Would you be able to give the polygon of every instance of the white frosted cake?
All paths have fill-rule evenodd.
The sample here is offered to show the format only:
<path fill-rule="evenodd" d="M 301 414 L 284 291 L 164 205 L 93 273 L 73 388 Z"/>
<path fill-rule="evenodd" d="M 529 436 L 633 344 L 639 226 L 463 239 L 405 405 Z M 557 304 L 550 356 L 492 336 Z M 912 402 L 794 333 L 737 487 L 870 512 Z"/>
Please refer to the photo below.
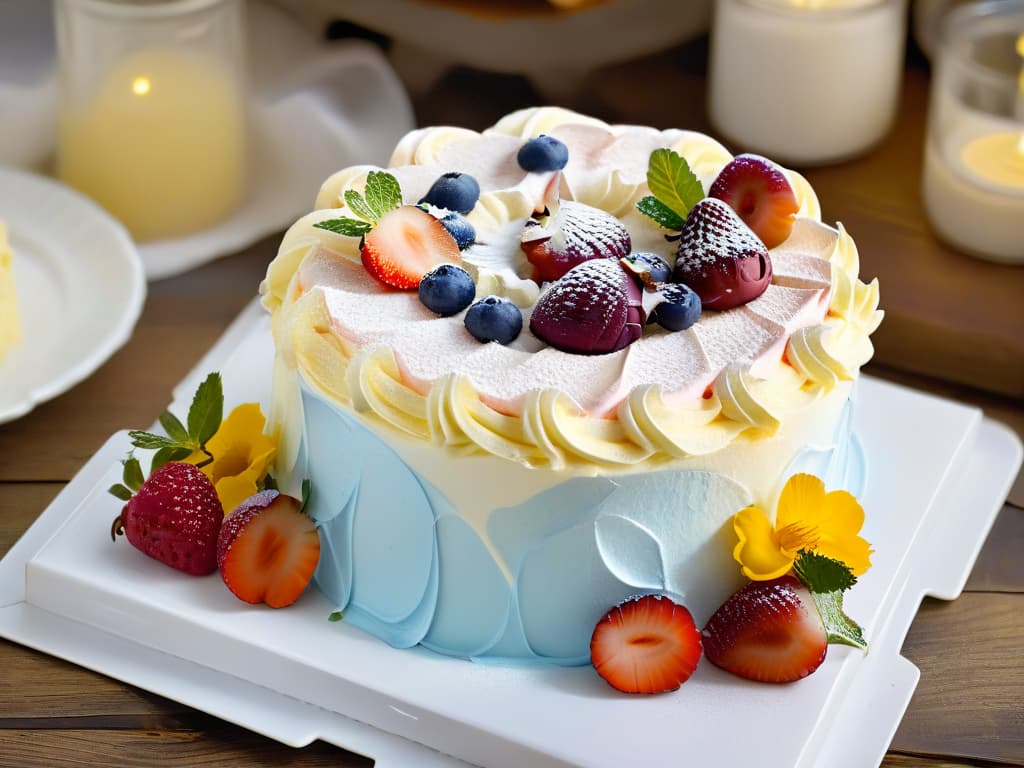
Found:
<path fill-rule="evenodd" d="M 752 503 L 771 510 L 786 479 L 797 472 L 813 472 L 830 488 L 861 493 L 866 465 L 850 430 L 852 385 L 872 352 L 869 336 L 880 320 L 877 285 L 859 282 L 857 248 L 842 228 L 822 224 L 816 196 L 802 176 L 779 168 L 796 201 L 781 244 L 765 244 L 769 258 L 734 261 L 755 268 L 759 294 L 738 303 L 702 293 L 703 313 L 680 331 L 649 323 L 651 296 L 681 274 L 689 235 L 643 213 L 656 158 L 679 155 L 707 191 L 734 157 L 712 138 L 691 131 L 612 125 L 554 107 L 514 112 L 483 133 L 453 127 L 421 128 L 402 138 L 386 170 L 400 186 L 401 202 L 443 219 L 450 212 L 429 199 L 435 182 L 446 174 L 472 176 L 480 191 L 464 215 L 475 236 L 454 257 L 471 277 L 474 301 L 491 295 L 522 313 L 522 329 L 512 341 L 482 341 L 469 330 L 471 308 L 441 314 L 425 305 L 414 285 L 395 285 L 367 254 L 379 246 L 365 227 L 330 223 L 374 218 L 362 208 L 373 202 L 382 169 L 356 165 L 327 179 L 312 211 L 289 230 L 261 288 L 276 343 L 272 421 L 282 439 L 277 470 L 284 484 L 312 481 L 310 508 L 323 543 L 315 584 L 351 622 L 399 648 L 417 645 L 459 657 L 588 663 L 591 632 L 607 609 L 634 593 L 662 592 L 685 604 L 700 624 L 744 581 L 733 554 L 732 516 Z M 624 253 L 654 253 L 666 262 L 674 278 L 621 266 L 616 244 L 564 276 L 532 256 L 531 242 L 572 243 L 574 234 L 558 231 L 583 205 L 605 211 L 628 231 Z M 611 273 L 622 284 L 624 315 L 600 315 L 601 326 L 580 349 L 575 328 L 565 337 L 550 333 L 552 306 Z M 519 153 L 527 140 L 544 135 L 569 149 L 567 163 L 555 170 L 525 170 Z M 696 247 L 690 266 L 706 278 L 707 264 Z"/>

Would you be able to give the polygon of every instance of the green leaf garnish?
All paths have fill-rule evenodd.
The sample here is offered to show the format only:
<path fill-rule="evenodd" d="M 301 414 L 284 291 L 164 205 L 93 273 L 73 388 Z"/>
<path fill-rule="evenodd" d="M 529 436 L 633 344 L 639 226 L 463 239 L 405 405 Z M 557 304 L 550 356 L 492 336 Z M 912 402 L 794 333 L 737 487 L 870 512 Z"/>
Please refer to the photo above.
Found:
<path fill-rule="evenodd" d="M 131 490 L 122 484 L 114 484 L 108 488 L 108 492 L 123 501 L 129 501 L 133 494 Z"/>
<path fill-rule="evenodd" d="M 123 481 L 126 486 L 133 491 L 138 491 L 141 487 L 145 479 L 142 472 L 140 462 L 133 455 L 129 455 L 123 462 Z"/>
<path fill-rule="evenodd" d="M 372 224 L 376 223 L 378 217 L 375 212 L 366 202 L 361 194 L 354 190 L 346 190 L 344 194 L 344 198 L 348 206 L 356 215 Z"/>
<path fill-rule="evenodd" d="M 152 433 L 140 430 L 133 430 L 128 433 L 134 447 L 150 450 L 179 446 L 178 442 L 166 436 Z"/>
<path fill-rule="evenodd" d="M 337 622 L 342 620 L 344 615 L 343 611 L 335 611 L 328 615 L 328 621 L 333 622 Z"/>
<path fill-rule="evenodd" d="M 188 457 L 193 452 L 191 448 L 185 447 L 165 446 L 157 451 L 152 457 L 150 469 L 150 474 L 166 464 L 175 461 L 180 461 Z"/>
<path fill-rule="evenodd" d="M 378 221 L 385 214 L 401 206 L 402 202 L 402 195 L 399 183 L 393 175 L 383 171 L 372 171 L 368 173 L 364 192 L 365 200 L 370 209 L 376 214 L 373 220 Z"/>
<path fill-rule="evenodd" d="M 166 409 L 159 417 L 159 422 L 170 438 L 176 442 L 185 443 L 189 441 L 189 436 L 185 427 L 177 417 Z"/>
<path fill-rule="evenodd" d="M 647 195 L 637 202 L 637 209 L 642 213 L 652 219 L 665 229 L 677 232 L 682 229 L 685 220 L 652 195 Z"/>
<path fill-rule="evenodd" d="M 843 593 L 855 584 L 857 579 L 848 565 L 838 560 L 802 549 L 793 565 L 794 573 L 808 588 L 825 628 L 828 638 L 828 642 L 848 645 L 862 649 L 867 647 L 861 627 L 843 612 Z"/>
<path fill-rule="evenodd" d="M 205 446 L 206 442 L 214 435 L 222 422 L 223 410 L 223 396 L 222 381 L 219 373 L 215 372 L 210 374 L 199 386 L 194 397 L 187 416 L 188 432 L 189 437 L 199 446 Z"/>
<path fill-rule="evenodd" d="M 306 478 L 302 480 L 301 489 L 301 505 L 300 510 L 305 510 L 311 497 L 312 489 L 312 484 L 310 478 Z"/>
<path fill-rule="evenodd" d="M 674 213 L 683 222 L 691 208 L 705 196 L 701 182 L 691 170 L 685 158 L 669 148 L 662 148 L 653 151 L 650 156 L 647 177 L 648 186 L 653 196 L 666 208 Z M 642 214 L 651 215 L 642 209 Z"/>
<path fill-rule="evenodd" d="M 357 237 L 361 237 L 368 233 L 372 228 L 371 224 L 367 222 L 345 217 L 335 219 L 331 219 L 316 223 L 313 227 L 322 229 L 346 236 Z"/>

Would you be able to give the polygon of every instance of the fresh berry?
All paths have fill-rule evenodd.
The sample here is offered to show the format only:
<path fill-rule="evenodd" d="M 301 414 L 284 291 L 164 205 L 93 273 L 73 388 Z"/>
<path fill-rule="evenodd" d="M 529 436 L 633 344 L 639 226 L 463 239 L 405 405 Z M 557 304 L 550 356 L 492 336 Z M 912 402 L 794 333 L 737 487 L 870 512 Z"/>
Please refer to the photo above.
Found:
<path fill-rule="evenodd" d="M 442 264 L 427 272 L 419 283 L 418 292 L 420 300 L 427 308 L 441 316 L 453 315 L 463 310 L 471 304 L 475 295 L 475 285 L 471 276 L 464 268 L 451 264 Z"/>
<path fill-rule="evenodd" d="M 641 289 L 616 259 L 593 259 L 577 265 L 541 295 L 534 307 L 529 328 L 541 340 L 562 351 L 583 354 L 602 354 L 622 349 L 640 337 L 646 314 L 642 306 Z"/>
<path fill-rule="evenodd" d="M 778 683 L 798 680 L 814 672 L 824 660 L 827 651 L 828 637 L 809 590 L 795 577 L 787 575 L 774 580 L 751 582 L 732 595 L 713 615 L 703 630 L 702 637 L 706 657 L 715 665 L 738 676 L 757 681 Z"/>
<path fill-rule="evenodd" d="M 663 258 L 655 254 L 647 252 L 634 252 L 625 257 L 633 270 L 638 273 L 646 273 L 652 282 L 659 283 L 670 281 L 671 276 L 671 268 Z"/>
<path fill-rule="evenodd" d="M 475 206 L 480 196 L 480 186 L 474 177 L 468 174 L 457 172 L 451 172 L 444 174 L 435 181 L 426 194 L 419 202 L 467 215 Z"/>
<path fill-rule="evenodd" d="M 661 295 L 661 302 L 656 305 L 652 314 L 652 318 L 665 329 L 671 331 L 682 331 L 694 325 L 698 320 L 701 314 L 701 300 L 693 290 L 684 284 L 678 283 L 671 283 L 660 287 L 657 292 Z"/>
<path fill-rule="evenodd" d="M 744 154 L 736 157 L 723 168 L 710 187 L 708 195 L 727 202 L 768 248 L 773 248 L 785 241 L 790 235 L 799 205 L 792 187 L 781 169 L 769 160 L 754 154 Z"/>
<path fill-rule="evenodd" d="M 305 589 L 318 563 L 320 552 L 320 539 L 314 523 L 302 510 L 302 501 L 274 490 L 256 492 L 225 518 L 217 543 L 216 562 L 223 580 L 232 593 L 245 602 L 254 604 L 264 602 L 275 609 L 294 603 Z"/>
<path fill-rule="evenodd" d="M 591 660 L 598 673 L 614 688 L 629 693 L 659 693 L 678 689 L 693 674 L 701 655 L 701 639 L 691 614 L 685 607 L 661 595 L 648 595 L 628 599 L 611 610 L 596 625 L 590 644 Z"/>
<path fill-rule="evenodd" d="M 224 509 L 210 480 L 194 465 L 182 462 L 170 462 L 155 470 L 125 505 L 112 527 L 112 538 L 123 533 L 132 545 L 150 557 L 189 574 L 205 575 L 217 569 L 216 551 L 218 535 L 224 519 Z"/>
<path fill-rule="evenodd" d="M 673 279 L 691 287 L 700 297 L 704 309 L 723 310 L 738 306 L 759 297 L 766 289 L 772 278 L 772 264 L 767 250 L 761 241 L 726 203 L 715 198 L 705 198 L 691 209 L 681 231 Z"/>
<path fill-rule="evenodd" d="M 463 215 L 454 212 L 446 215 L 440 219 L 442 224 L 455 240 L 460 250 L 463 250 L 473 244 L 476 238 L 476 232 L 474 226 Z"/>
<path fill-rule="evenodd" d="M 523 322 L 521 309 L 508 299 L 492 295 L 484 298 L 473 304 L 466 313 L 464 323 L 470 334 L 480 342 L 496 341 L 501 344 L 507 344 L 515 340 L 521 333 Z"/>
<path fill-rule="evenodd" d="M 361 260 L 368 272 L 386 285 L 400 289 L 413 289 L 417 287 L 423 275 L 432 268 L 443 263 L 459 263 L 461 259 L 460 252 L 456 242 L 441 223 L 427 212 L 415 206 L 402 206 L 383 215 L 375 226 L 365 235 L 361 251 Z"/>
<path fill-rule="evenodd" d="M 528 172 L 543 172 L 561 170 L 567 165 L 569 157 L 568 147 L 558 139 L 547 135 L 541 135 L 525 142 L 520 149 L 517 156 L 518 163 L 522 169 Z"/>
<path fill-rule="evenodd" d="M 546 226 L 530 226 L 525 229 L 521 246 L 533 268 L 533 279 L 539 283 L 557 280 L 577 265 L 587 260 L 600 258 L 619 259 L 630 254 L 631 240 L 628 231 L 614 216 L 602 210 L 574 201 L 562 201 L 557 211 Z"/>

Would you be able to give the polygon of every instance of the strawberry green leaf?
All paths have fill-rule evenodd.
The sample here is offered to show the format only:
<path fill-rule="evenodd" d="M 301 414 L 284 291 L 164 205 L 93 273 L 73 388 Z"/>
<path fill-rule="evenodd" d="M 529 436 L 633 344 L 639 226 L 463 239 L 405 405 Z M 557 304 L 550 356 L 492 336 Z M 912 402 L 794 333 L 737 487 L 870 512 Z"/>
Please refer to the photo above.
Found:
<path fill-rule="evenodd" d="M 279 490 L 278 484 L 275 478 L 272 475 L 268 474 L 256 486 L 261 490 Z"/>
<path fill-rule="evenodd" d="M 122 484 L 114 484 L 108 488 L 108 492 L 123 501 L 129 501 L 133 494 L 131 490 Z"/>
<path fill-rule="evenodd" d="M 638 202 L 636 207 L 643 214 L 647 216 L 666 229 L 677 232 L 682 229 L 685 220 L 652 195 L 647 195 Z"/>
<path fill-rule="evenodd" d="M 384 214 L 401 206 L 402 202 L 402 195 L 399 183 L 393 175 L 383 171 L 372 171 L 368 173 L 364 193 L 366 202 L 370 209 L 376 214 L 373 220 L 378 221 Z"/>
<path fill-rule="evenodd" d="M 210 374 L 199 386 L 194 397 L 187 416 L 188 434 L 199 446 L 205 446 L 206 442 L 214 435 L 222 422 L 223 412 L 223 396 L 222 381 L 219 373 L 215 372 Z"/>
<path fill-rule="evenodd" d="M 159 422 L 171 439 L 177 442 L 184 443 L 188 442 L 189 438 L 187 430 L 177 417 L 169 411 L 164 411 L 159 418 Z"/>
<path fill-rule="evenodd" d="M 151 433 L 139 430 L 133 430 L 128 433 L 131 440 L 131 444 L 135 447 L 148 450 L 179 446 L 178 442 L 166 436 Z"/>
<path fill-rule="evenodd" d="M 328 621 L 335 622 L 339 621 L 343 619 L 343 611 L 335 611 L 328 615 Z"/>
<path fill-rule="evenodd" d="M 138 491 L 141 487 L 145 480 L 141 468 L 140 462 L 133 456 L 129 456 L 123 463 L 123 481 L 125 485 L 133 491 Z"/>
<path fill-rule="evenodd" d="M 302 480 L 301 489 L 301 505 L 300 510 L 305 510 L 308 505 L 312 491 L 312 484 L 310 479 L 307 478 Z"/>
<path fill-rule="evenodd" d="M 834 644 L 841 644 L 863 649 L 867 647 L 861 627 L 843 611 L 843 594 L 841 590 L 826 592 L 811 592 L 811 596 L 820 615 L 828 638 L 828 642 Z"/>
<path fill-rule="evenodd" d="M 838 560 L 806 550 L 801 550 L 794 564 L 794 571 L 796 575 L 808 588 L 812 592 L 826 593 L 831 592 L 842 592 L 853 586 L 857 580 L 849 566 Z"/>
<path fill-rule="evenodd" d="M 700 180 L 696 177 L 683 157 L 671 149 L 663 148 L 655 150 L 651 153 L 647 175 L 648 186 L 655 197 L 669 209 L 684 219 L 691 208 L 705 196 Z"/>
<path fill-rule="evenodd" d="M 379 218 L 366 202 L 361 194 L 354 190 L 346 190 L 344 194 L 344 198 L 348 206 L 356 215 L 374 225 Z"/>
<path fill-rule="evenodd" d="M 159 449 L 152 457 L 150 471 L 151 474 L 159 468 L 172 461 L 180 461 L 188 457 L 192 452 L 191 448 L 185 447 L 166 446 Z"/>
<path fill-rule="evenodd" d="M 316 223 L 313 227 L 322 229 L 342 235 L 354 237 L 362 237 L 372 229 L 372 225 L 364 221 L 343 217 L 341 218 L 327 220 Z"/>

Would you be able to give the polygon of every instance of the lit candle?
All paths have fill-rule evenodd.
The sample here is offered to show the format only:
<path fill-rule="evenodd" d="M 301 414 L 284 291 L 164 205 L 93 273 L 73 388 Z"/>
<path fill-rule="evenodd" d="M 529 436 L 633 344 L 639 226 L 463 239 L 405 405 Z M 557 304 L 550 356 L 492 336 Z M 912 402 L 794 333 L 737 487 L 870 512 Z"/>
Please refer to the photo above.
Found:
<path fill-rule="evenodd" d="M 923 180 L 923 195 L 927 213 L 934 229 L 941 238 L 964 252 L 992 260 L 1009 263 L 1024 262 L 1024 110 L 1024 71 L 1000 72 L 965 65 L 963 60 L 954 62 L 957 50 L 971 52 L 985 49 L 969 37 L 969 43 L 940 52 L 940 65 L 934 81 Z M 1024 33 L 1017 38 L 1016 50 L 1024 59 L 1024 37 Z M 971 94 L 971 103 L 964 103 L 962 94 Z M 966 10 L 957 19 L 970 19 Z M 957 28 L 955 21 L 949 28 L 955 32 Z M 1019 22 L 1024 26 L 1024 12 Z"/>
<path fill-rule="evenodd" d="M 712 123 L 727 140 L 792 164 L 803 165 L 837 161 L 865 151 L 878 142 L 888 130 L 895 113 L 901 79 L 905 30 L 905 0 L 718 0 L 713 24 L 709 73 L 709 110 Z"/>
<path fill-rule="evenodd" d="M 96 90 L 94 98 L 67 108 L 61 116 L 58 173 L 63 180 L 89 195 L 118 217 L 138 240 L 169 238 L 208 228 L 232 212 L 242 196 L 245 147 L 245 99 L 238 84 L 218 62 L 187 50 L 157 49 L 134 51 L 116 64 Z"/>

